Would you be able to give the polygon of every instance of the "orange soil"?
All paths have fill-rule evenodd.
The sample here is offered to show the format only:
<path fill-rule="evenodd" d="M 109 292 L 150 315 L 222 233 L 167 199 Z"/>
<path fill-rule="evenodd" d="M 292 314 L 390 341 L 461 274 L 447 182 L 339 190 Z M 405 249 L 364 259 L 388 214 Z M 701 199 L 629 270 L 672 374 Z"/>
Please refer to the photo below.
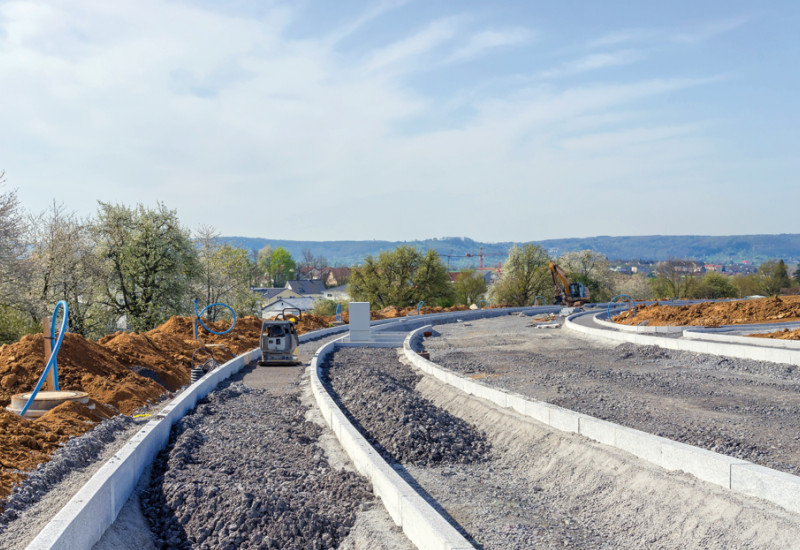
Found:
<path fill-rule="evenodd" d="M 770 333 L 762 334 L 752 334 L 747 336 L 759 338 L 781 339 L 784 340 L 800 340 L 800 329 L 795 330 L 791 331 L 788 329 L 783 329 L 783 330 Z"/>
<path fill-rule="evenodd" d="M 200 346 L 194 339 L 193 318 L 175 316 L 157 328 L 144 333 L 119 332 L 106 336 L 95 342 L 71 333 L 66 334 L 57 359 L 60 389 L 88 391 L 95 409 L 76 403 L 64 403 L 37 420 L 26 419 L 6 410 L 12 395 L 33 389 L 44 366 L 43 336 L 39 334 L 25 336 L 17 343 L 0 346 L 0 500 L 10 494 L 11 488 L 25 476 L 24 472 L 47 460 L 60 444 L 93 428 L 97 423 L 118 413 L 128 414 L 157 401 L 168 392 L 174 392 L 189 382 L 192 353 Z M 206 344 L 223 344 L 226 349 L 214 348 L 215 357 L 221 362 L 257 347 L 262 321 L 259 317 L 238 318 L 234 331 L 225 335 L 213 335 L 200 327 L 199 340 Z M 299 334 L 331 326 L 336 317 L 304 314 L 297 324 Z M 416 308 L 389 308 L 372 312 L 372 319 L 394 318 L 416 313 Z M 149 368 L 161 383 L 136 373 L 134 369 L 140 367 Z M 422 313 L 463 310 L 467 307 L 445 308 L 422 307 Z M 216 331 L 228 329 L 228 321 L 209 324 Z M 203 361 L 208 355 L 198 356 Z M 343 320 L 349 320 L 346 311 Z"/>
<path fill-rule="evenodd" d="M 24 472 L 47 460 L 60 444 L 93 428 L 95 424 L 118 413 L 129 414 L 160 399 L 164 394 L 174 391 L 189 382 L 192 353 L 200 346 L 193 338 L 193 318 L 173 317 L 161 326 L 145 333 L 115 333 L 94 342 L 75 334 L 66 333 L 58 358 L 60 389 L 87 391 L 95 405 L 94 411 L 79 403 L 64 403 L 37 420 L 26 419 L 5 410 L 13 394 L 29 391 L 34 387 L 44 365 L 43 335 L 27 335 L 15 344 L 0 346 L 0 410 L 0 499 L 8 495 L 14 483 L 22 479 Z M 262 321 L 255 317 L 239 318 L 233 332 L 222 336 L 210 334 L 200 327 L 200 340 L 208 344 L 223 343 L 227 351 L 215 347 L 215 356 L 222 362 L 257 346 Z M 162 383 L 135 373 L 132 366 L 149 368 Z M 210 325 L 215 330 L 227 329 L 227 321 Z"/>
<path fill-rule="evenodd" d="M 712 326 L 800 321 L 800 296 L 783 296 L 777 297 L 727 302 L 710 302 L 679 306 L 673 306 L 656 304 L 649 306 L 637 306 L 637 314 L 635 318 L 631 309 L 613 318 L 614 322 L 629 325 L 639 325 L 646 321 L 648 326 Z"/>

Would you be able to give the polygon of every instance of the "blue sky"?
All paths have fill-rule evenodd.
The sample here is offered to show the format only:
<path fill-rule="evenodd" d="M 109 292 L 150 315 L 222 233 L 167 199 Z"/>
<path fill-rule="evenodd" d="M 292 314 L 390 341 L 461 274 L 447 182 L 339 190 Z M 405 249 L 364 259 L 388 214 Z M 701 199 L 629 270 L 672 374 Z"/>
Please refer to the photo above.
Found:
<path fill-rule="evenodd" d="M 0 1 L 0 168 L 29 211 L 41 211 L 55 200 L 84 216 L 94 213 L 97 200 L 126 203 L 164 201 L 191 228 L 210 223 L 225 235 L 316 240 L 343 239 L 407 239 L 461 235 L 488 242 L 602 235 L 797 233 L 799 188 L 800 3 L 786 1 L 620 2 L 335 1 L 69 1 Z"/>

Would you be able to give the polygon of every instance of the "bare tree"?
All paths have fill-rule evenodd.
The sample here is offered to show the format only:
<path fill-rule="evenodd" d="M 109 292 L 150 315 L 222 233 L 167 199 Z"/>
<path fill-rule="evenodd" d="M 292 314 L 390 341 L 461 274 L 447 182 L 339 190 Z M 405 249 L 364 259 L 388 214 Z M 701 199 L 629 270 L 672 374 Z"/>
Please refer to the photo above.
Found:
<path fill-rule="evenodd" d="M 308 280 L 313 278 L 315 274 L 327 266 L 327 260 L 321 256 L 316 256 L 308 249 L 303 249 L 301 259 L 297 264 L 297 275 L 300 280 Z"/>
<path fill-rule="evenodd" d="M 20 282 L 24 280 L 24 272 L 22 268 L 21 259 L 26 248 L 24 237 L 25 224 L 15 189 L 0 193 L 0 302 L 7 305 L 17 303 L 17 296 Z M 0 187 L 5 185 L 5 172 L 0 171 Z"/>
<path fill-rule="evenodd" d="M 104 274 L 101 261 L 96 254 L 89 221 L 78 219 L 74 213 L 65 211 L 63 206 L 54 202 L 49 210 L 38 215 L 30 217 L 28 237 L 30 245 L 24 261 L 26 267 L 28 287 L 26 309 L 34 319 L 39 320 L 51 310 L 55 303 L 61 300 L 67 301 L 70 310 L 69 321 L 70 330 L 86 336 L 97 336 L 105 332 L 111 320 L 111 311 L 103 305 L 104 293 Z"/>
<path fill-rule="evenodd" d="M 198 275 L 191 287 L 195 295 L 205 305 L 217 302 L 223 302 L 229 305 L 239 314 L 252 314 L 258 302 L 257 296 L 250 291 L 249 284 L 253 275 L 253 265 L 247 250 L 218 242 L 219 233 L 212 226 L 202 226 L 195 233 L 195 243 L 198 255 Z M 220 312 L 215 307 L 209 310 L 209 317 L 213 322 Z"/>

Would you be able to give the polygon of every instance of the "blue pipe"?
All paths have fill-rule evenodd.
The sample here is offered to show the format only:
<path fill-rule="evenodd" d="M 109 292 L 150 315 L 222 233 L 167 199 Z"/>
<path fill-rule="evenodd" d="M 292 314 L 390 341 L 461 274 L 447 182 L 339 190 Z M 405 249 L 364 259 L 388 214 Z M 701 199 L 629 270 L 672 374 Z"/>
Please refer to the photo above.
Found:
<path fill-rule="evenodd" d="M 484 309 L 481 307 L 481 303 L 488 305 L 488 301 L 484 299 L 480 299 L 476 304 L 479 309 Z"/>
<path fill-rule="evenodd" d="M 194 324 L 194 332 L 195 340 L 198 340 L 198 324 L 202 325 L 210 333 L 218 335 L 223 335 L 229 333 L 235 326 L 237 318 L 235 312 L 229 305 L 220 302 L 214 303 L 208 305 L 198 312 L 198 299 L 194 298 L 194 309 L 196 317 Z M 203 312 L 215 306 L 221 306 L 227 308 L 232 313 L 233 319 L 233 323 L 227 330 L 220 332 L 214 331 L 204 324 L 202 318 Z"/>
<path fill-rule="evenodd" d="M 342 308 L 341 304 L 337 304 L 336 311 L 336 322 L 338 322 L 343 323 L 343 319 Z"/>
<path fill-rule="evenodd" d="M 619 298 L 626 298 L 628 302 L 632 305 L 634 313 L 633 316 L 636 317 L 637 312 L 636 305 L 635 301 L 631 297 L 627 295 L 617 295 L 608 303 L 607 310 L 607 318 L 610 322 L 611 319 L 610 310 L 612 304 Z"/>
<path fill-rule="evenodd" d="M 424 301 L 421 300 L 418 304 L 416 310 L 417 315 L 421 314 L 420 313 L 420 308 L 424 305 Z"/>
<path fill-rule="evenodd" d="M 50 333 L 50 338 L 55 341 L 50 357 L 31 395 L 25 405 L 20 412 L 20 416 L 24 416 L 27 411 L 33 403 L 35 398 L 45 381 L 50 370 L 53 369 L 54 383 L 54 390 L 59 391 L 57 363 L 57 356 L 67 329 L 69 312 L 67 302 L 62 300 L 56 304 L 51 321 Z M 55 323 L 59 308 L 63 308 L 63 317 L 58 337 L 56 340 L 55 331 Z"/>

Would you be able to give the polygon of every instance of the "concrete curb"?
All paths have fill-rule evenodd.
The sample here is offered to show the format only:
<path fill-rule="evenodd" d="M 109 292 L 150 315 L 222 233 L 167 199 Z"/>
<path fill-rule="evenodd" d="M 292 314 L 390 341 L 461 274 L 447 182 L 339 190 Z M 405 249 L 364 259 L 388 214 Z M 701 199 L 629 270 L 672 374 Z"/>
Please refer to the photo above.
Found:
<path fill-rule="evenodd" d="M 606 328 L 626 332 L 645 334 L 672 333 L 678 333 L 683 331 L 686 327 L 664 326 L 638 326 L 619 324 L 608 320 L 607 313 L 603 312 L 595 314 L 594 319 L 596 323 Z"/>
<path fill-rule="evenodd" d="M 52 548 L 61 549 L 91 548 L 114 521 L 133 490 L 144 469 L 150 464 L 158 452 L 166 446 L 172 425 L 196 405 L 197 401 L 207 395 L 221 382 L 237 372 L 248 363 L 258 357 L 258 350 L 252 350 L 229 361 L 191 385 L 168 404 L 127 442 L 115 455 L 108 460 L 56 515 L 27 547 L 31 550 Z"/>
<path fill-rule="evenodd" d="M 448 370 L 422 357 L 413 350 L 412 344 L 427 327 L 423 327 L 409 334 L 404 344 L 404 354 L 412 364 L 424 372 L 471 395 L 483 398 L 501 407 L 512 409 L 521 414 L 561 431 L 577 433 L 600 443 L 623 450 L 668 470 L 681 470 L 703 480 L 740 493 L 770 501 L 792 512 L 800 513 L 800 477 L 757 465 L 749 462 L 664 438 L 543 402 L 512 392 L 487 386 Z M 615 333 L 630 337 L 635 335 L 625 333 Z"/>
<path fill-rule="evenodd" d="M 350 422 L 339 408 L 321 380 L 321 365 L 335 349 L 337 342 L 333 341 L 321 347 L 312 360 L 310 382 L 312 391 L 323 417 L 360 473 L 372 482 L 374 494 L 379 497 L 393 521 L 402 528 L 409 540 L 421 550 L 449 550 L 473 549 L 472 545 L 408 484 L 380 455 L 367 441 Z"/>
<path fill-rule="evenodd" d="M 800 350 L 783 349 L 760 346 L 758 341 L 747 343 L 729 343 L 690 339 L 676 338 L 668 338 L 644 334 L 620 332 L 599 328 L 588 327 L 575 323 L 573 319 L 593 312 L 582 312 L 568 317 L 564 324 L 565 328 L 584 334 L 589 337 L 604 341 L 609 340 L 632 343 L 640 345 L 653 345 L 664 348 L 697 353 L 705 353 L 731 357 L 796 365 L 800 365 Z"/>
<path fill-rule="evenodd" d="M 721 333 L 731 335 L 730 333 L 762 333 L 773 332 L 787 328 L 793 330 L 800 327 L 800 323 L 796 322 L 760 324 L 734 325 L 727 325 L 719 327 L 708 328 L 700 326 L 647 326 L 618 324 L 608 320 L 607 313 L 601 312 L 594 315 L 594 322 L 606 329 L 643 334 L 672 334 L 683 333 L 684 337 L 697 339 L 704 338 L 708 335 L 715 335 L 706 339 L 727 342 L 747 343 L 751 341 L 746 337 L 742 340 L 731 340 L 716 337 Z M 786 343 L 792 343 L 800 350 L 800 342 L 782 341 Z M 774 345 L 769 347 L 785 347 L 792 348 L 791 344 L 786 346 Z"/>
<path fill-rule="evenodd" d="M 144 470 L 167 444 L 172 426 L 176 422 L 195 406 L 198 401 L 210 393 L 222 382 L 259 357 L 260 351 L 256 349 L 240 355 L 216 369 L 185 389 L 148 422 L 113 456 L 108 460 L 53 518 L 26 548 L 30 550 L 91 548 L 114 521 L 122 507 L 130 496 Z M 347 330 L 347 325 L 308 333 L 300 337 L 301 342 L 309 341 Z"/>
<path fill-rule="evenodd" d="M 130 496 L 144 470 L 167 444 L 172 425 L 196 405 L 197 401 L 206 396 L 225 380 L 259 357 L 259 349 L 254 349 L 233 359 L 186 388 L 138 431 L 114 456 L 109 459 L 48 523 L 26 548 L 32 550 L 53 548 L 62 549 L 91 548 L 114 521 L 122 507 Z M 543 312 L 551 307 L 476 310 L 417 316 L 373 321 L 371 325 L 380 331 L 399 326 L 409 328 L 428 321 L 451 321 L 460 318 L 474 318 L 503 315 L 519 311 Z M 300 335 L 300 343 L 311 341 L 350 330 L 346 324 Z M 409 517 L 414 515 L 409 511 Z"/>
<path fill-rule="evenodd" d="M 683 337 L 687 339 L 700 340 L 739 344 L 751 346 L 768 347 L 773 348 L 795 350 L 800 351 L 800 341 L 794 340 L 785 340 L 762 338 L 755 338 L 747 336 L 719 333 L 722 331 L 716 331 L 705 329 L 692 329 L 683 330 Z M 746 330 L 748 334 L 776 332 L 776 328 L 767 330 Z"/>

